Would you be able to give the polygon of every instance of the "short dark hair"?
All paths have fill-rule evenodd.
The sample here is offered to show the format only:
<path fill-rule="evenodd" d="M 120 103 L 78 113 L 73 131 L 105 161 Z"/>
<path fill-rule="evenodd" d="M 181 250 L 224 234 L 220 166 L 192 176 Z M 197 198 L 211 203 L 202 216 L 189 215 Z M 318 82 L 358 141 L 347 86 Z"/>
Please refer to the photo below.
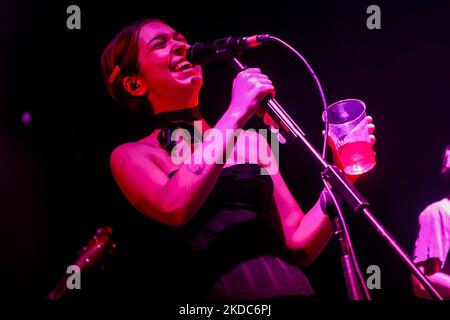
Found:
<path fill-rule="evenodd" d="M 149 23 L 162 20 L 154 18 L 149 18 L 137 21 L 130 24 L 121 30 L 104 49 L 101 58 L 102 76 L 108 91 L 112 98 L 119 103 L 134 112 L 152 112 L 151 105 L 145 96 L 140 97 L 136 97 L 130 94 L 123 86 L 123 79 L 127 76 L 139 74 L 139 37 L 142 27 Z M 110 79 L 111 75 L 117 67 L 119 71 L 111 83 Z"/>

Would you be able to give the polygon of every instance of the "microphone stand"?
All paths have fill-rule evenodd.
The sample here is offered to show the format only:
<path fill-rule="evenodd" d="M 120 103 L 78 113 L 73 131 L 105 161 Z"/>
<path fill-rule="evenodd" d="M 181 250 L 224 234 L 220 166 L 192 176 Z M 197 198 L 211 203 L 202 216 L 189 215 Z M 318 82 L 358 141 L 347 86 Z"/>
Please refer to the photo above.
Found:
<path fill-rule="evenodd" d="M 341 252 L 341 266 L 347 290 L 347 293 L 350 300 L 365 300 L 363 299 L 371 300 L 370 295 L 364 283 L 364 279 L 363 279 L 353 251 L 351 241 L 349 235 L 344 231 L 343 224 L 345 225 L 345 220 L 340 212 L 340 216 L 335 216 L 332 220 L 334 227 L 334 233 L 337 238 Z M 361 289 L 362 287 L 364 290 L 364 297 L 361 290 Z"/>
<path fill-rule="evenodd" d="M 423 273 L 417 268 L 408 255 L 385 229 L 368 208 L 369 204 L 364 198 L 337 167 L 329 164 L 306 138 L 304 133 L 300 128 L 284 110 L 278 102 L 269 96 L 267 96 L 264 102 L 265 109 L 280 128 L 281 133 L 292 140 L 299 140 L 313 156 L 322 168 L 322 179 L 331 186 L 332 191 L 336 192 L 352 209 L 356 213 L 362 213 L 363 215 L 380 235 L 389 245 L 409 268 L 423 286 L 434 299 L 443 300 L 443 299 Z M 346 263 L 344 278 L 352 280 L 346 281 L 347 289 L 351 298 L 360 299 L 361 295 L 358 291 L 349 286 L 355 285 L 355 274 L 352 269 L 346 267 L 352 265 L 357 268 L 353 259 L 354 264 Z M 230 61 L 232 68 L 237 72 L 245 70 L 246 66 L 241 63 L 235 56 Z M 365 288 L 365 284 L 359 284 Z M 346 239 L 348 244 L 349 239 Z"/>

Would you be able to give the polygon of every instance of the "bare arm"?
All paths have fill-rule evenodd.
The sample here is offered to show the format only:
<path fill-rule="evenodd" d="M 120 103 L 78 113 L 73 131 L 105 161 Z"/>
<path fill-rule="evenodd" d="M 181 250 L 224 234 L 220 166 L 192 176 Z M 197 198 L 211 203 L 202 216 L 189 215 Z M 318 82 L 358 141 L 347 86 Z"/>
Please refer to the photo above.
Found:
<path fill-rule="evenodd" d="M 432 283 L 438 291 L 443 297 L 445 299 L 450 299 L 450 275 L 446 274 L 442 272 L 438 272 L 434 274 L 429 276 L 428 277 Z"/>
<path fill-rule="evenodd" d="M 426 274 L 431 283 L 444 299 L 450 299 L 450 275 L 442 272 L 439 259 L 434 259 L 434 258 L 419 264 L 419 269 Z M 433 299 L 428 293 L 426 289 L 422 286 L 418 279 L 414 276 L 412 276 L 412 284 L 414 293 L 418 298 Z"/>
<path fill-rule="evenodd" d="M 288 189 L 280 173 L 277 173 L 272 177 L 274 182 L 274 196 L 275 204 L 281 223 L 286 244 L 289 249 L 295 251 L 299 254 L 299 262 L 304 265 L 308 265 L 312 263 L 322 251 L 332 237 L 332 225 L 330 220 L 327 215 L 323 212 L 318 201 L 315 204 L 306 214 L 301 209 Z"/>
<path fill-rule="evenodd" d="M 286 245 L 289 249 L 296 252 L 295 256 L 300 264 L 305 265 L 311 264 L 328 243 L 332 235 L 332 225 L 330 220 L 326 214 L 322 211 L 319 201 L 305 214 L 296 201 L 289 190 L 279 170 L 277 161 L 272 152 L 265 138 L 260 136 L 263 148 L 268 151 L 270 158 L 270 171 L 274 187 L 274 193 L 273 197 L 275 210 L 280 224 L 283 238 Z"/>

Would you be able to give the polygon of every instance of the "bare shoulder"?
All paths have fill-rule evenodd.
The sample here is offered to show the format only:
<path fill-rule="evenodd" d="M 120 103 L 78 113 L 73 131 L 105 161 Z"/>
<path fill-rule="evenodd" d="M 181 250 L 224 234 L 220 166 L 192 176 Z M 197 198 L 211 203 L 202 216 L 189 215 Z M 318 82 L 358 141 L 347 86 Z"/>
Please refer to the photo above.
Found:
<path fill-rule="evenodd" d="M 139 156 L 143 155 L 150 156 L 157 154 L 160 152 L 157 141 L 156 136 L 156 132 L 154 132 L 148 136 L 137 141 L 130 142 L 122 144 L 115 148 L 111 154 L 111 160 L 116 160 L 116 158 L 120 158 L 132 155 Z"/>
<path fill-rule="evenodd" d="M 155 157 L 159 151 L 156 147 L 138 140 L 137 142 L 131 142 L 120 145 L 113 150 L 110 157 L 110 164 L 112 172 L 116 172 L 121 169 L 127 164 L 137 163 L 143 165 L 155 162 Z"/>
<path fill-rule="evenodd" d="M 120 145 L 114 149 L 111 155 L 111 161 L 115 161 L 124 157 L 135 156 L 139 156 L 146 155 L 150 156 L 156 153 L 157 149 L 153 146 L 139 142 L 131 142 Z"/>

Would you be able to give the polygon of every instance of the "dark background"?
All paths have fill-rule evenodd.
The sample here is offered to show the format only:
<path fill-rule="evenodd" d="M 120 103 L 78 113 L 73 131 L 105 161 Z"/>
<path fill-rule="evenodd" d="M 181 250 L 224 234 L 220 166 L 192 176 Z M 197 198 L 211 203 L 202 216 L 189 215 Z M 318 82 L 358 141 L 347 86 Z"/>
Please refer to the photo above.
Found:
<path fill-rule="evenodd" d="M 125 1 L 118 3 L 107 1 L 69 1 L 39 2 L 2 0 L 0 18 L 1 53 L 0 72 L 0 160 L 1 201 L 0 205 L 1 287 L 0 296 L 43 299 L 99 226 L 110 225 L 120 232 L 131 210 L 117 189 L 108 167 L 109 154 L 116 145 L 145 136 L 151 131 L 150 119 L 144 115 L 132 114 L 110 101 L 101 78 L 100 55 L 107 42 L 128 23 L 144 17 L 159 17 L 184 34 L 190 41 L 211 40 L 225 36 L 270 33 L 286 40 L 306 56 L 321 81 L 329 102 L 347 98 L 358 98 L 365 101 L 377 127 L 377 167 L 361 178 L 357 186 L 371 203 L 376 216 L 408 252 L 412 252 L 417 229 L 417 216 L 426 205 L 443 197 L 444 193 L 439 175 L 440 158 L 443 147 L 450 142 L 448 131 L 450 68 L 450 3 L 427 1 L 374 2 L 370 1 L 279 1 L 269 4 L 253 1 L 246 4 L 230 1 L 200 3 L 165 1 Z M 311 141 L 319 148 L 321 144 L 321 105 L 317 90 L 305 67 L 283 48 L 270 43 L 245 54 L 243 59 L 248 65 L 261 67 L 275 82 L 279 100 L 302 127 Z M 363 271 L 371 264 L 380 265 L 382 289 L 372 293 L 375 299 L 412 299 L 408 270 L 361 216 L 349 214 L 348 218 L 357 254 Z M 318 167 L 301 146 L 290 144 L 281 147 L 281 171 L 293 194 L 306 211 L 312 205 L 321 189 Z M 215 63 L 204 69 L 205 80 L 201 103 L 204 117 L 212 123 L 218 120 L 229 102 L 233 73 L 224 63 Z M 342 280 L 336 243 L 332 243 L 307 271 L 321 298 L 345 300 L 346 295 Z M 120 256 L 120 252 L 105 265 L 106 271 L 90 276 L 88 286 L 95 289 L 81 291 L 80 297 L 93 298 L 114 287 L 114 280 L 108 272 Z M 66 8 L 73 3 L 81 7 L 81 30 L 68 30 Z M 366 8 L 373 3 L 381 7 L 381 30 L 368 30 Z M 22 124 L 20 118 L 26 110 L 33 115 L 32 123 Z M 135 272 L 145 274 L 145 267 L 136 266 Z"/>

